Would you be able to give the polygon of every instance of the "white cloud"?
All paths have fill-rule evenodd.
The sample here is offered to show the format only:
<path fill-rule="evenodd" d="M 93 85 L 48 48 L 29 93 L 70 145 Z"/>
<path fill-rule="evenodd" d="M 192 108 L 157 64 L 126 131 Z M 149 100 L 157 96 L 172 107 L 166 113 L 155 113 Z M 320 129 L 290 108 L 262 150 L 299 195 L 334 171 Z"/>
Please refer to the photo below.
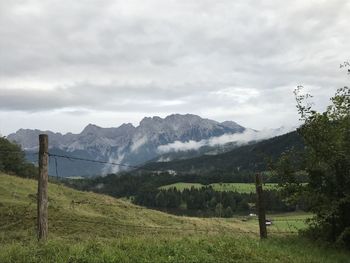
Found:
<path fill-rule="evenodd" d="M 247 129 L 241 133 L 229 134 L 225 134 L 221 136 L 217 137 L 213 137 L 206 140 L 196 141 L 191 140 L 186 142 L 176 141 L 172 143 L 166 145 L 162 145 L 158 147 L 159 153 L 186 151 L 193 150 L 197 150 L 204 146 L 213 146 L 222 145 L 233 142 L 239 145 L 247 144 L 249 142 L 262 140 L 284 134 L 295 129 L 291 127 L 282 127 L 278 129 L 268 129 L 260 131 L 256 131 L 251 129 Z"/>
<path fill-rule="evenodd" d="M 107 164 L 103 167 L 102 172 L 103 175 L 111 173 L 117 173 L 122 170 L 123 170 L 124 167 L 123 166 Z M 113 163 L 122 163 L 125 156 L 125 154 L 122 154 L 119 152 L 114 156 L 109 157 L 109 158 L 108 162 Z"/>
<path fill-rule="evenodd" d="M 153 0 L 148 1 L 94 0 L 84 1 L 50 0 L 43 1 L 33 0 L 0 0 L 0 131 L 7 134 L 19 128 L 27 128 L 20 119 L 27 119 L 31 126 L 40 127 L 44 121 L 50 130 L 66 131 L 79 125 L 83 128 L 86 120 L 77 115 L 66 119 L 66 114 L 56 114 L 68 111 L 90 112 L 90 122 L 97 124 L 102 113 L 113 116 L 105 126 L 118 126 L 128 113 L 128 122 L 138 122 L 143 116 L 156 115 L 164 116 L 170 113 L 193 113 L 220 121 L 233 120 L 252 128 L 277 127 L 283 124 L 297 124 L 297 119 L 292 89 L 299 84 L 311 87 L 320 108 L 325 107 L 328 99 L 336 89 L 347 84 L 349 79 L 338 69 L 339 63 L 350 58 L 348 26 L 350 7 L 349 0 L 318 1 L 290 0 L 285 1 L 275 0 L 262 1 L 244 0 L 197 1 Z M 33 111 L 43 117 L 40 121 L 34 116 Z M 11 121 L 6 117 L 9 112 L 12 117 Z M 63 123 L 57 130 L 57 123 Z"/>
<path fill-rule="evenodd" d="M 147 138 L 148 137 L 144 136 L 138 139 L 135 140 L 137 141 L 134 141 L 131 147 L 131 152 L 135 152 L 136 151 L 143 145 L 147 142 Z"/>
<path fill-rule="evenodd" d="M 180 151 L 197 150 L 202 147 L 206 145 L 207 142 L 203 140 L 201 141 L 195 141 L 191 140 L 186 142 L 176 141 L 174 142 L 169 144 L 158 146 L 158 149 L 160 153 L 164 153 L 172 151 Z"/>

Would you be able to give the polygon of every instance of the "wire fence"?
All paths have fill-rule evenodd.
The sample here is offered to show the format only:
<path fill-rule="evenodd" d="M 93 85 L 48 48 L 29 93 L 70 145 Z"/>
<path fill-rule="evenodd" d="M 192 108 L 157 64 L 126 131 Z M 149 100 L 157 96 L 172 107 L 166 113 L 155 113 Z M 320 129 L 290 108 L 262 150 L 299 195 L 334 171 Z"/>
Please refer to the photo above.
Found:
<path fill-rule="evenodd" d="M 239 228 L 230 228 L 226 227 L 218 228 L 213 228 L 191 227 L 187 227 L 165 226 L 155 226 L 145 225 L 131 224 L 127 224 L 116 221 L 105 219 L 104 223 L 109 226 L 113 226 L 127 228 L 147 230 L 154 231 L 162 231 L 169 232 L 167 231 L 176 232 L 195 232 L 208 233 L 215 232 L 220 233 L 227 232 L 245 234 L 254 234 L 256 235 L 257 233 L 253 231 L 244 230 Z M 96 224 L 96 220 L 80 218 L 75 220 L 76 222 L 80 223 L 82 222 L 87 223 Z M 67 222 L 63 220 L 59 221 L 59 220 L 55 222 L 60 222 L 64 223 Z"/>
<path fill-rule="evenodd" d="M 73 156 L 57 154 L 47 152 L 48 156 L 53 158 L 56 160 L 55 162 L 55 166 L 57 166 L 57 162 L 57 158 L 61 158 L 66 159 L 72 161 L 81 161 L 95 163 L 102 164 L 106 164 L 110 165 L 136 169 L 151 171 L 155 171 L 154 170 L 146 168 L 142 166 L 131 165 L 122 163 L 112 162 L 107 161 L 84 158 Z M 18 151 L 4 150 L 0 150 L 0 153 L 2 153 L 14 155 L 39 155 L 39 152 L 28 152 Z"/>
<path fill-rule="evenodd" d="M 258 236 L 258 231 L 249 230 L 240 228 L 224 227 L 209 228 L 197 227 L 190 227 L 160 226 L 141 225 L 135 224 L 128 224 L 124 223 L 111 219 L 106 218 L 97 220 L 93 218 L 80 218 L 69 218 L 69 224 L 80 223 L 78 224 L 84 223 L 91 224 L 94 226 L 102 226 L 100 225 L 111 227 L 115 230 L 115 228 L 122 228 L 128 230 L 133 233 L 148 232 L 155 232 L 159 233 L 172 232 L 179 233 L 188 232 L 206 234 L 210 234 L 214 233 L 221 234 L 244 234 Z M 23 223 L 25 217 L 30 215 L 30 211 L 25 208 L 25 211 L 18 216 L 16 216 L 17 220 L 13 222 L 9 222 L 4 224 L 5 225 L 0 225 L 0 230 L 10 229 Z M 289 231 L 283 230 L 277 227 L 276 231 L 268 229 L 268 233 L 274 235 L 294 235 L 299 233 L 299 230 L 295 228 L 295 230 L 290 229 Z M 66 226 L 68 220 L 57 218 L 51 223 L 55 226 L 61 224 Z M 36 221 L 36 215 L 30 219 Z M 291 221 L 289 220 L 279 220 L 282 221 Z"/>
<path fill-rule="evenodd" d="M 160 232 L 164 231 L 177 232 L 186 232 L 209 233 L 230 233 L 245 234 L 258 235 L 258 229 L 254 231 L 245 229 L 228 227 L 208 228 L 203 228 L 195 227 L 191 228 L 187 227 L 161 226 L 140 225 L 134 224 L 127 224 L 106 218 L 102 223 L 109 226 L 122 228 L 134 231 L 138 229 L 144 231 Z M 291 235 L 298 234 L 302 227 L 296 225 L 292 222 L 306 222 L 308 218 L 272 218 L 271 221 L 272 225 L 268 226 L 268 233 L 274 235 Z M 130 168 L 155 172 L 155 171 L 144 167 L 113 162 L 84 158 L 73 156 L 56 154 L 48 152 L 48 156 L 54 161 L 55 172 L 56 178 L 65 178 L 59 176 L 58 159 L 61 158 L 73 161 L 81 161 L 102 164 L 106 164 Z M 28 216 L 30 212 L 29 208 L 34 204 L 31 201 L 24 209 L 23 213 L 16 216 L 18 219 L 12 222 L 14 218 L 8 217 L 9 221 L 3 224 L 0 224 L 0 230 L 9 229 L 22 223 L 24 219 Z M 0 150 L 0 154 L 13 155 L 38 155 L 38 152 L 25 153 L 21 151 Z M 79 218 L 75 219 L 69 219 L 73 222 L 81 222 L 93 224 L 96 224 L 96 220 L 84 218 Z M 279 222 L 286 222 L 288 230 L 279 226 Z M 59 219 L 55 220 L 54 224 L 61 223 L 67 223 L 64 219 Z M 132 208 L 138 209 L 148 210 L 148 208 L 136 206 Z M 36 220 L 36 217 L 32 218 Z"/>

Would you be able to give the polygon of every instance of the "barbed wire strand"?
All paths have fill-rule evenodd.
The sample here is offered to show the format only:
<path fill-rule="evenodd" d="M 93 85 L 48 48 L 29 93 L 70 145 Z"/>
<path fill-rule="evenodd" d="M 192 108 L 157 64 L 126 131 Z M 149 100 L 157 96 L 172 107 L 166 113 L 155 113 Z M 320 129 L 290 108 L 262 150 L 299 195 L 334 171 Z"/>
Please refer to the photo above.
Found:
<path fill-rule="evenodd" d="M 190 228 L 186 227 L 182 228 L 181 227 L 163 226 L 149 226 L 145 225 L 127 224 L 111 221 L 107 222 L 105 221 L 104 223 L 111 225 L 122 227 L 131 228 L 143 229 L 154 230 L 166 230 L 183 231 L 204 232 L 224 232 L 228 231 L 236 233 L 252 234 L 257 235 L 257 232 L 247 230 L 243 230 L 239 228 L 238 229 L 224 228 L 215 229 L 213 228 Z M 82 222 L 96 224 L 96 220 L 82 219 L 70 219 L 70 221 Z M 55 222 L 66 222 L 63 220 L 55 220 Z"/>
<path fill-rule="evenodd" d="M 83 161 L 95 163 L 112 165 L 125 167 L 142 170 L 153 171 L 155 172 L 155 170 L 148 169 L 144 167 L 141 166 L 131 165 L 121 163 L 104 161 L 91 159 L 78 157 L 66 155 L 55 154 L 51 153 L 46 153 L 50 156 L 56 157 L 59 158 L 64 158 L 72 161 L 73 160 Z"/>
<path fill-rule="evenodd" d="M 58 179 L 59 176 L 58 171 L 58 163 L 57 158 L 63 158 L 67 159 L 71 161 L 75 160 L 103 164 L 113 165 L 131 168 L 136 169 L 140 169 L 144 170 L 153 171 L 140 166 L 124 164 L 120 163 L 103 161 L 65 155 L 53 154 L 48 152 L 47 154 L 54 159 L 55 164 L 55 168 L 56 178 Z M 107 222 L 113 225 L 124 227 L 137 228 L 149 229 L 164 230 L 187 231 L 208 232 L 219 232 L 223 231 L 228 230 L 232 231 L 232 229 L 207 229 L 189 228 L 169 227 L 151 226 L 124 224 L 112 222 Z M 274 221 L 286 221 L 290 231 L 281 231 L 277 226 L 277 231 L 269 231 L 269 233 L 274 234 L 290 234 L 299 233 L 296 231 L 292 231 L 290 226 L 289 221 L 305 221 L 305 218 L 295 218 L 293 219 L 271 219 Z M 22 151 L 16 151 L 0 150 L 0 153 L 15 154 L 37 155 L 39 152 L 31 153 L 26 153 Z M 257 233 L 253 231 L 244 231 L 239 229 L 238 232 L 235 228 L 234 233 L 254 234 L 256 235 Z M 19 220 L 6 226 L 1 226 L 0 228 L 6 228 L 10 226 L 15 225 L 23 220 Z M 94 221 L 88 221 L 80 219 L 78 221 L 88 222 L 93 223 L 97 223 Z M 26 208 L 24 214 L 27 214 Z"/>

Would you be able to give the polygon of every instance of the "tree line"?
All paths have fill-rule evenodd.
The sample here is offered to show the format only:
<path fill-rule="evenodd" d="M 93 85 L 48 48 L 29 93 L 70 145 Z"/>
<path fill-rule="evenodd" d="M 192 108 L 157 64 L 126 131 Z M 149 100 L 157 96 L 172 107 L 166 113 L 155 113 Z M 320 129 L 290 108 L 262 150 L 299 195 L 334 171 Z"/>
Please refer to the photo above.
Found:
<path fill-rule="evenodd" d="M 0 137 L 0 172 L 5 172 L 3 173 L 11 174 L 26 178 L 34 178 L 37 174 L 37 168 L 26 160 L 25 155 L 20 146 L 16 144 L 11 142 L 4 137 Z"/>
<path fill-rule="evenodd" d="M 231 217 L 237 213 L 242 213 L 246 214 L 251 212 L 255 213 L 255 209 L 256 197 L 255 193 L 240 193 L 233 191 L 216 191 L 210 186 L 199 188 L 192 187 L 181 191 L 173 187 L 166 189 L 158 189 L 149 185 L 140 188 L 136 195 L 132 199 L 135 204 L 141 205 L 152 208 L 169 209 L 174 212 L 177 213 L 181 212 L 199 216 L 208 216 Z M 277 212 L 287 212 L 295 210 L 295 207 L 285 204 L 277 190 L 269 190 L 265 192 L 266 206 L 267 210 Z"/>

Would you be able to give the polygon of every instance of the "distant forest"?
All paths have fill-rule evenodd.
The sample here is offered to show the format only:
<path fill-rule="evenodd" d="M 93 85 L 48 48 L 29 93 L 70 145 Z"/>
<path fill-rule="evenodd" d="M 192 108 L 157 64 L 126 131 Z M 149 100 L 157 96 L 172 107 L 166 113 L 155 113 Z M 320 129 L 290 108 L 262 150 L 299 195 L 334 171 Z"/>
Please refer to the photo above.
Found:
<path fill-rule="evenodd" d="M 217 182 L 230 183 L 242 182 L 247 183 L 253 183 L 254 174 L 246 172 L 237 174 L 232 177 L 232 174 L 215 172 L 203 174 L 182 174 L 172 175 L 166 172 L 158 174 L 147 172 L 142 172 L 138 171 L 132 173 L 112 174 L 105 177 L 99 177 L 90 179 L 66 180 L 65 183 L 72 187 L 81 190 L 107 194 L 116 197 L 126 197 L 136 204 L 142 205 L 151 208 L 155 208 L 165 210 L 179 214 L 180 213 L 199 216 L 225 216 L 230 217 L 235 213 L 246 213 L 255 211 L 255 193 L 240 193 L 232 191 L 215 191 L 212 187 L 208 186 L 197 189 L 193 188 L 180 191 L 175 188 L 159 189 L 162 186 L 179 182 L 198 183 L 205 185 Z M 281 199 L 283 199 L 278 189 L 274 190 L 265 191 L 268 211 L 282 212 L 295 210 L 295 205 L 288 205 Z M 270 182 L 279 183 L 278 178 L 272 173 L 264 173 L 265 182 Z M 302 175 L 298 178 L 302 183 L 305 179 Z M 300 203 L 299 208 L 307 209 Z"/>

